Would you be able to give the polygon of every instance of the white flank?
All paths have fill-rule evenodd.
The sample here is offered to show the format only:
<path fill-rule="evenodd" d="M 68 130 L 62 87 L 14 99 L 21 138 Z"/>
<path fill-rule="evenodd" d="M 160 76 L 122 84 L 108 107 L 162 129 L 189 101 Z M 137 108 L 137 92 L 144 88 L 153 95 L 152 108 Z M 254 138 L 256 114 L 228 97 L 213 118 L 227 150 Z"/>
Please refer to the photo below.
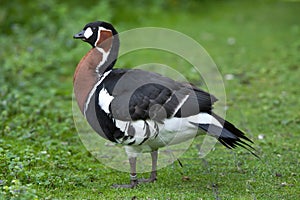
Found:
<path fill-rule="evenodd" d="M 164 120 L 164 127 L 161 129 L 159 134 L 157 138 L 157 143 L 158 147 L 161 146 L 172 145 L 180 143 L 188 140 L 194 138 L 197 134 L 197 128 L 193 125 L 190 122 L 189 117 L 184 118 L 180 118 L 175 117 L 168 119 Z"/>
<path fill-rule="evenodd" d="M 189 121 L 194 122 L 192 123 L 203 124 L 212 124 L 214 125 L 222 128 L 223 127 L 221 123 L 215 118 L 211 115 L 207 113 L 199 113 L 199 114 L 189 117 Z"/>
<path fill-rule="evenodd" d="M 109 71 L 108 71 L 103 74 L 101 78 L 95 85 L 90 92 L 85 104 L 84 110 L 84 114 L 86 117 L 86 111 L 90 102 L 91 98 L 95 92 L 96 89 L 109 74 L 111 71 L 110 69 Z"/>
<path fill-rule="evenodd" d="M 188 118 L 180 118 L 175 117 L 171 118 L 164 120 L 164 128 L 166 131 L 173 132 L 177 132 L 184 131 L 188 126 L 189 128 L 190 124 L 187 119 Z"/>
<path fill-rule="evenodd" d="M 194 138 L 197 134 L 197 127 L 190 122 L 192 122 L 198 124 L 212 124 L 214 125 L 222 128 L 222 126 L 220 122 L 215 118 L 211 115 L 207 113 L 199 113 L 196 115 L 184 118 L 179 118 L 175 117 L 168 119 L 164 120 L 164 125 L 163 130 L 161 130 L 159 136 L 158 134 L 158 139 L 159 139 L 166 145 L 171 145 L 180 143 L 188 140 Z"/>
<path fill-rule="evenodd" d="M 85 30 L 84 35 L 84 36 L 86 39 L 90 38 L 93 34 L 93 32 L 91 28 L 89 27 Z"/>
<path fill-rule="evenodd" d="M 99 94 L 99 100 L 98 102 L 100 106 L 104 111 L 104 112 L 109 113 L 109 106 L 111 102 L 114 98 L 114 97 L 109 94 L 105 88 L 102 88 L 102 89 Z"/>
<path fill-rule="evenodd" d="M 132 138 L 128 138 L 125 140 L 122 138 L 118 141 L 119 143 L 126 144 L 130 143 L 134 141 L 135 143 L 133 144 L 138 145 L 143 142 L 145 138 L 152 140 L 158 133 L 159 129 L 161 128 L 156 122 L 149 120 L 143 121 L 145 120 L 129 121 L 125 121 L 117 120 L 116 118 L 115 123 L 116 127 L 118 127 L 121 131 L 125 133 L 125 136 L 129 136 L 129 128 L 131 132 L 133 128 L 134 130 L 135 131 L 130 133 L 130 134 L 134 134 L 132 135 L 133 137 Z"/>

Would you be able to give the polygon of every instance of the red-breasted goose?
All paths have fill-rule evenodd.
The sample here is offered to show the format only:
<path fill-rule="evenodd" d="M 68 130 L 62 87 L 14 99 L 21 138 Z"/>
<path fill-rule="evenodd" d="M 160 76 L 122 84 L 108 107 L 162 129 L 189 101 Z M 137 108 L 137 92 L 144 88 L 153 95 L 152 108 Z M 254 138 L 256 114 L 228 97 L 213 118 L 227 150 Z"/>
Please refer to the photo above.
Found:
<path fill-rule="evenodd" d="M 81 111 L 92 128 L 100 135 L 110 141 L 124 145 L 129 158 L 130 168 L 130 184 L 120 185 L 116 185 L 116 187 L 134 188 L 139 182 L 152 182 L 156 180 L 157 174 L 156 166 L 157 164 L 157 150 L 167 145 L 183 142 L 194 137 L 195 128 L 205 132 L 209 135 L 215 137 L 225 146 L 230 149 L 240 146 L 245 148 L 255 155 L 251 150 L 251 145 L 252 141 L 245 136 L 245 134 L 229 122 L 223 119 L 212 112 L 212 105 L 217 99 L 212 95 L 190 84 L 178 82 L 155 73 L 136 69 L 112 69 L 118 57 L 119 45 L 119 38 L 117 32 L 111 24 L 104 22 L 98 21 L 87 24 L 82 31 L 74 35 L 74 39 L 81 39 L 91 45 L 92 49 L 82 58 L 77 67 L 74 76 L 74 89 L 76 100 Z M 136 155 L 141 152 L 150 152 L 152 157 L 152 171 L 149 179 L 143 180 L 137 179 L 136 170 Z"/>

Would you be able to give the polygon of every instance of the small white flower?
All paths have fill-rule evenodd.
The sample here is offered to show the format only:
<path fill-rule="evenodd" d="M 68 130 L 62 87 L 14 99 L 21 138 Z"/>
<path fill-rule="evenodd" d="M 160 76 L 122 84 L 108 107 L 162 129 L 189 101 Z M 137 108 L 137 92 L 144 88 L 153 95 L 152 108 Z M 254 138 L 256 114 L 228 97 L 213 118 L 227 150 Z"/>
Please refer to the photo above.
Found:
<path fill-rule="evenodd" d="M 234 45 L 236 43 L 236 39 L 234 37 L 230 37 L 227 39 L 227 43 L 230 45 Z"/>
<path fill-rule="evenodd" d="M 259 134 L 258 137 L 259 140 L 263 140 L 265 136 L 264 134 Z"/>
<path fill-rule="evenodd" d="M 226 74 L 224 78 L 226 79 L 224 80 L 233 80 L 235 78 L 233 74 Z"/>

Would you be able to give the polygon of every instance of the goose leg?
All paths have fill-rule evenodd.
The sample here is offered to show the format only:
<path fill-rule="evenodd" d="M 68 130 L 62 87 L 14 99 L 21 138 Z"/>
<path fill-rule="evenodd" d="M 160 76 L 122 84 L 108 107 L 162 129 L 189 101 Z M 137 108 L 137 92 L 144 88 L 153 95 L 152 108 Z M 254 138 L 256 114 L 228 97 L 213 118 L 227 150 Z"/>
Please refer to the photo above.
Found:
<path fill-rule="evenodd" d="M 138 183 L 148 183 L 153 182 L 157 180 L 157 166 L 158 152 L 156 151 L 152 152 L 151 151 L 152 165 L 152 170 L 149 178 L 147 179 L 137 179 L 136 166 L 136 157 L 131 157 L 129 158 L 130 168 L 130 184 L 117 184 L 113 185 L 113 187 L 118 188 L 132 188 L 136 187 Z"/>
<path fill-rule="evenodd" d="M 134 188 L 138 183 L 137 175 L 136 170 L 136 157 L 131 157 L 129 158 L 130 170 L 130 184 L 116 184 L 112 186 L 115 188 Z"/>
<path fill-rule="evenodd" d="M 152 153 L 151 151 L 152 165 L 152 170 L 149 178 L 147 179 L 139 179 L 138 182 L 145 182 L 143 183 L 147 182 L 145 183 L 149 182 L 147 183 L 153 182 L 157 180 L 157 165 L 158 153 L 157 151 L 153 151 Z"/>

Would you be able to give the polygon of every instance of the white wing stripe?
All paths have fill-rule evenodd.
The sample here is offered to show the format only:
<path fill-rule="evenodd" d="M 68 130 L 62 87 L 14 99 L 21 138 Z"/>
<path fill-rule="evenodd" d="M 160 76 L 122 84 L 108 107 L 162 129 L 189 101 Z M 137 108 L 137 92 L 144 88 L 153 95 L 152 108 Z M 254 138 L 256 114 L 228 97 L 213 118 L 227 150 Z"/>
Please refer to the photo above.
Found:
<path fill-rule="evenodd" d="M 172 115 L 172 117 L 175 115 L 185 102 L 188 98 L 190 96 L 188 95 L 187 94 L 177 106 Z"/>

